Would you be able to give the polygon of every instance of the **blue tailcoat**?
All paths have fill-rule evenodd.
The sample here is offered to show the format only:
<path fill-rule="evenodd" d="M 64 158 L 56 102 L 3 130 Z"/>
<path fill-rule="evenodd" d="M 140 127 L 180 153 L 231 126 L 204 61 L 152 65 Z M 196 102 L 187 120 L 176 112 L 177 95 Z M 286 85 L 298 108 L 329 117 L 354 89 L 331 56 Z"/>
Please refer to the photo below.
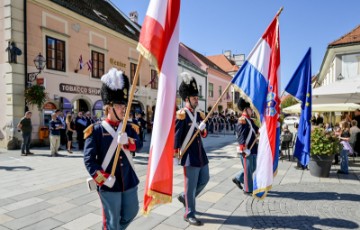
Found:
<path fill-rule="evenodd" d="M 92 132 L 89 136 L 85 141 L 84 156 L 84 162 L 87 170 L 92 177 L 93 177 L 97 170 L 102 170 L 101 165 L 112 142 L 113 138 L 100 123 L 95 124 Z M 115 173 L 116 180 L 114 186 L 110 188 L 106 186 L 101 186 L 98 190 L 104 191 L 123 192 L 134 187 L 138 185 L 139 180 L 135 172 L 130 164 L 129 160 L 123 151 L 121 150 L 118 162 Z M 134 138 L 137 144 L 139 139 L 135 130 L 130 126 L 132 125 L 127 125 L 125 131 L 129 137 Z M 114 161 L 115 153 L 111 160 L 105 171 L 111 175 L 112 166 Z"/>

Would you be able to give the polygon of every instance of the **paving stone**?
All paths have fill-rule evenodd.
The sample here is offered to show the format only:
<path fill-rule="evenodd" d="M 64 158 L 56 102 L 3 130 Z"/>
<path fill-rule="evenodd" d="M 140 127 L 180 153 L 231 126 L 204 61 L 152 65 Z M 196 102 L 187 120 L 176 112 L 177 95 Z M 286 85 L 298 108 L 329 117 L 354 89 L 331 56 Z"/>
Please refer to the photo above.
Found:
<path fill-rule="evenodd" d="M 47 230 L 56 228 L 62 225 L 63 225 L 63 223 L 57 220 L 50 218 L 46 218 L 48 219 L 43 220 L 28 227 L 23 228 L 20 230 Z"/>

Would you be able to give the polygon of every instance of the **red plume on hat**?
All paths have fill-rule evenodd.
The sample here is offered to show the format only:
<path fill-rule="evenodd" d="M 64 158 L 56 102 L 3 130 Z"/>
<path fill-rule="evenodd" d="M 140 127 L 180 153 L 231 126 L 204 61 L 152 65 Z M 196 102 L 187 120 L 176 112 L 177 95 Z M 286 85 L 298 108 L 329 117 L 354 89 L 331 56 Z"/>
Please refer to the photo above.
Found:
<path fill-rule="evenodd" d="M 115 68 L 111 68 L 108 72 L 102 76 L 101 81 L 102 81 L 101 96 L 104 105 L 111 104 L 127 104 L 128 100 L 129 87 L 130 87 L 128 78 L 122 71 L 118 70 Z"/>

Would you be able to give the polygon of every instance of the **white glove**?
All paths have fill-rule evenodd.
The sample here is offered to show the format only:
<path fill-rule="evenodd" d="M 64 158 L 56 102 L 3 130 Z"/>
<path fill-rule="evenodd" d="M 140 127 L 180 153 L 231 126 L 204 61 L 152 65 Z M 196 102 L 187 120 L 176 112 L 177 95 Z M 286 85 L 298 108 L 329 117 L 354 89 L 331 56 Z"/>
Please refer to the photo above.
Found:
<path fill-rule="evenodd" d="M 106 187 L 112 188 L 114 185 L 116 179 L 115 176 L 111 176 L 111 174 L 104 183 L 103 185 L 108 186 Z"/>
<path fill-rule="evenodd" d="M 198 127 L 199 130 L 202 131 L 206 128 L 206 124 L 203 122 L 201 122 Z"/>
<path fill-rule="evenodd" d="M 251 154 L 251 150 L 249 149 L 245 149 L 243 152 L 245 153 L 246 157 L 250 155 Z"/>
<path fill-rule="evenodd" d="M 125 145 L 129 144 L 128 143 L 128 138 L 127 133 L 120 133 L 118 136 L 118 141 L 117 139 L 118 144 Z"/>

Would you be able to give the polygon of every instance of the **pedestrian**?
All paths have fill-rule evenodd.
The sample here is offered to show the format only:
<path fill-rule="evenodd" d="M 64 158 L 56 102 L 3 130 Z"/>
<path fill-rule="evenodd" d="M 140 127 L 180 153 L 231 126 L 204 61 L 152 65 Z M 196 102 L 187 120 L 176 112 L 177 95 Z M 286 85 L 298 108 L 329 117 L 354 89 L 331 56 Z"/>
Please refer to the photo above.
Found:
<path fill-rule="evenodd" d="M 112 67 L 109 72 L 102 77 L 101 97 L 104 104 L 104 111 L 105 119 L 98 123 L 90 125 L 85 131 L 84 163 L 88 172 L 94 180 L 102 204 L 103 222 L 103 229 L 115 230 L 124 229 L 128 226 L 138 213 L 139 207 L 139 203 L 137 194 L 139 180 L 135 172 L 134 165 L 130 151 L 135 151 L 138 137 L 131 125 L 127 125 L 124 133 L 120 132 L 124 121 L 125 111 L 128 99 L 129 81 L 126 75 Z M 116 168 L 114 177 L 110 175 L 114 161 L 116 149 L 119 147 L 118 144 L 122 145 Z"/>
<path fill-rule="evenodd" d="M 55 157 L 59 156 L 58 152 L 60 144 L 60 131 L 63 127 L 61 121 L 60 122 L 58 118 L 57 120 L 57 114 L 55 113 L 54 112 L 51 116 L 52 120 L 49 122 L 50 138 L 50 143 L 51 157 Z"/>
<path fill-rule="evenodd" d="M 175 156 L 182 152 L 180 164 L 183 165 L 185 185 L 184 192 L 180 193 L 178 200 L 184 205 L 185 209 L 184 220 L 188 222 L 192 225 L 202 225 L 202 222 L 196 218 L 195 213 L 196 215 L 195 199 L 205 187 L 209 180 L 209 174 L 208 159 L 204 149 L 201 137 L 207 137 L 206 125 L 203 121 L 206 115 L 198 110 L 199 93 L 196 81 L 190 74 L 185 72 L 181 74 L 183 78 L 179 88 L 179 94 L 185 103 L 185 107 L 177 111 L 176 115 L 175 132 Z M 186 151 L 184 153 L 183 151 L 198 128 L 201 132 L 195 138 Z"/>
<path fill-rule="evenodd" d="M 91 116 L 91 112 L 89 111 L 88 110 L 85 114 L 86 124 L 86 128 L 92 124 L 96 123 L 95 122 L 95 121 Z"/>
<path fill-rule="evenodd" d="M 75 120 L 75 129 L 77 134 L 78 150 L 81 151 L 84 149 L 84 133 L 83 133 L 87 126 L 87 121 L 85 117 L 84 118 L 83 113 L 84 112 L 80 111 L 77 116 Z"/>
<path fill-rule="evenodd" d="M 349 143 L 350 137 L 350 130 L 349 125 L 347 121 L 343 121 L 340 123 L 341 133 L 339 139 L 340 139 L 342 146 L 342 148 L 340 152 L 340 170 L 337 171 L 338 174 L 348 174 L 348 156 L 349 152 L 352 153 L 353 151 Z"/>
<path fill-rule="evenodd" d="M 75 132 L 75 124 L 73 120 L 72 114 L 68 113 L 66 117 L 66 127 L 67 145 L 67 150 L 69 154 L 74 153 L 71 150 L 72 146 L 73 132 Z"/>
<path fill-rule="evenodd" d="M 23 141 L 21 147 L 21 156 L 33 155 L 32 154 L 34 153 L 30 152 L 31 137 L 32 131 L 32 124 L 31 120 L 32 112 L 28 111 L 27 111 L 24 116 L 20 121 L 17 126 L 18 130 L 22 132 Z"/>
<path fill-rule="evenodd" d="M 249 103 L 242 98 L 240 98 L 237 103 L 238 109 L 243 112 L 241 116 L 238 120 L 238 124 L 236 128 L 237 134 L 237 140 L 239 145 L 238 150 L 240 153 L 240 159 L 243 166 L 243 170 L 235 176 L 232 180 L 239 188 L 243 190 L 245 195 L 251 195 L 253 191 L 253 174 L 256 168 L 256 164 L 257 152 L 258 147 L 257 140 L 258 128 L 251 117 L 253 112 L 251 108 Z"/>
<path fill-rule="evenodd" d="M 290 148 L 292 145 L 293 139 L 293 135 L 290 131 L 287 124 L 283 124 L 282 126 L 282 130 L 280 138 L 281 144 L 281 146 L 280 157 L 278 158 L 282 159 L 286 157 L 286 155 L 288 155 L 290 161 Z M 286 154 L 283 153 L 284 150 L 287 154 Z"/>
<path fill-rule="evenodd" d="M 62 128 L 60 130 L 60 145 L 59 150 L 65 150 L 67 142 L 66 131 L 66 124 L 65 117 L 62 111 L 58 109 L 55 112 L 58 120 L 61 122 Z M 65 146 L 64 149 L 60 146 Z"/>

